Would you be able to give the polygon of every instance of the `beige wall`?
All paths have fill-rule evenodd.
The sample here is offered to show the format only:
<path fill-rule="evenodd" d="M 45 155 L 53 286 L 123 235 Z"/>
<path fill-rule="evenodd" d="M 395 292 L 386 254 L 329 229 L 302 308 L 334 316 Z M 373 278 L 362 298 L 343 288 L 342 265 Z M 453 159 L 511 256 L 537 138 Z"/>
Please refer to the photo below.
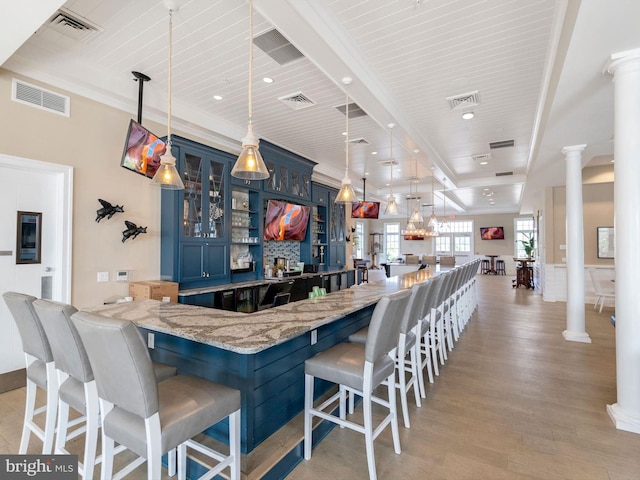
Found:
<path fill-rule="evenodd" d="M 584 232 L 584 261 L 586 265 L 614 265 L 614 259 L 598 259 L 597 254 L 597 226 L 613 226 L 614 209 L 613 202 L 613 183 L 594 183 L 592 184 L 583 184 Z M 553 259 L 547 259 L 549 263 L 561 264 L 563 257 L 566 257 L 566 250 L 561 250 L 560 245 L 566 245 L 566 187 L 554 187 L 553 192 Z"/>
<path fill-rule="evenodd" d="M 74 166 L 72 303 L 79 307 L 101 304 L 109 296 L 127 294 L 128 284 L 114 282 L 115 271 L 119 269 L 131 270 L 130 280 L 159 279 L 160 223 L 160 190 L 152 186 L 150 180 L 121 167 L 120 162 L 129 121 L 132 116 L 128 113 L 67 92 L 58 92 L 71 96 L 71 117 L 65 117 L 11 101 L 11 77 L 22 78 L 0 68 L 0 152 L 8 155 L 66 165 Z M 98 197 L 115 204 L 124 205 L 125 213 L 116 214 L 112 219 L 95 223 L 96 210 L 100 208 Z M 125 219 L 148 228 L 148 233 L 123 244 L 121 240 Z M 165 126 L 145 120 L 145 127 L 162 136 L 166 131 Z M 96 283 L 98 271 L 109 272 L 110 282 Z M 28 79 L 23 80 L 36 85 L 41 83 Z"/>

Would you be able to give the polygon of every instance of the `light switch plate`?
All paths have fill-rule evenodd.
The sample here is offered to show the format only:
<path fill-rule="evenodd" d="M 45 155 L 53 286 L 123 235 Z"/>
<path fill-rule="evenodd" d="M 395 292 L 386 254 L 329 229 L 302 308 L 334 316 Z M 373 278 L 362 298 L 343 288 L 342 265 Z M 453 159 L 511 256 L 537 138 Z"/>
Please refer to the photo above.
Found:
<path fill-rule="evenodd" d="M 109 280 L 109 272 L 97 272 L 97 282 L 108 282 Z"/>

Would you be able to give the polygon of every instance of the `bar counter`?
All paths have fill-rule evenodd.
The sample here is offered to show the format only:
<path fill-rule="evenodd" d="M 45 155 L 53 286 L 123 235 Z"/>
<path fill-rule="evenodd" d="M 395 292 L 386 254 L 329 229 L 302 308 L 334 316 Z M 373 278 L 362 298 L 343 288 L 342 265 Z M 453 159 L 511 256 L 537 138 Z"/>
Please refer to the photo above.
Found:
<path fill-rule="evenodd" d="M 425 269 L 403 275 L 342 290 L 314 299 L 308 299 L 253 313 L 241 313 L 196 306 L 147 300 L 95 307 L 84 309 L 98 314 L 134 322 L 145 334 L 154 333 L 154 347 L 149 351 L 154 360 L 177 366 L 180 373 L 195 375 L 241 390 L 242 399 L 241 445 L 243 453 L 247 454 L 304 409 L 304 360 L 348 338 L 351 334 L 367 325 L 378 300 L 384 296 L 410 287 L 414 284 L 425 281 L 439 273 L 438 269 Z M 206 434 L 217 439 L 226 439 L 228 426 L 222 422 L 206 430 Z M 321 382 L 316 384 L 316 394 L 320 395 L 332 388 L 333 384 Z"/>

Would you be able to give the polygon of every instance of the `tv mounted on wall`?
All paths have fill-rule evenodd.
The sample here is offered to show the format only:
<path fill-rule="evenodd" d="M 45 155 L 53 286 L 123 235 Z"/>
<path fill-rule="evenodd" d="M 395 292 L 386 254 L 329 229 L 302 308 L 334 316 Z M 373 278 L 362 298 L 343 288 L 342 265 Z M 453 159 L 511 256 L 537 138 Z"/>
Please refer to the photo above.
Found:
<path fill-rule="evenodd" d="M 480 227 L 481 237 L 482 240 L 504 240 L 504 231 L 503 227 Z"/>
<path fill-rule="evenodd" d="M 269 200 L 265 217 L 265 221 L 264 240 L 289 240 L 302 241 L 305 237 L 309 220 L 310 207 L 287 203 L 283 201 L 273 200 Z"/>
<path fill-rule="evenodd" d="M 121 162 L 121 166 L 148 177 L 152 178 L 160 165 L 160 156 L 164 154 L 166 150 L 166 144 L 154 134 L 132 119 L 130 122 L 125 143 Z"/>
<path fill-rule="evenodd" d="M 363 202 L 354 203 L 352 206 L 351 218 L 359 218 L 374 219 L 378 219 L 379 216 L 380 202 L 370 202 L 363 201 Z"/>

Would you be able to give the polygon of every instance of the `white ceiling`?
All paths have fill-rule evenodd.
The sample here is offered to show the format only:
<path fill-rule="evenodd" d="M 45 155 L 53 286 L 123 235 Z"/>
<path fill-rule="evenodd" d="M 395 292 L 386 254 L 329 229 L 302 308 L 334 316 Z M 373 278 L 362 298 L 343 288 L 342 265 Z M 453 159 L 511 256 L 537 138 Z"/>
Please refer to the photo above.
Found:
<path fill-rule="evenodd" d="M 344 172 L 345 116 L 333 107 L 345 104 L 344 76 L 354 78 L 347 93 L 368 115 L 349 121 L 350 139 L 363 137 L 371 144 L 350 146 L 350 175 L 356 187 L 367 174 L 367 199 L 382 198 L 389 194 L 390 171 L 378 163 L 390 159 L 389 122 L 397 124 L 393 131 L 393 156 L 400 164 L 394 168 L 393 190 L 400 198 L 409 192 L 409 177 L 418 176 L 418 194 L 430 203 L 432 166 L 436 179 L 436 209 L 442 209 L 442 183 L 446 183 L 447 211 L 472 214 L 531 211 L 542 187 L 565 183 L 561 147 L 586 143 L 585 161 L 609 162 L 613 151 L 613 86 L 602 68 L 611 54 L 640 46 L 640 31 L 634 23 L 640 16 L 640 2 L 627 0 L 363 0 L 255 0 L 254 33 L 258 35 L 275 27 L 306 57 L 282 66 L 254 46 L 254 124 L 257 135 L 318 162 L 317 178 L 339 182 Z M 68 0 L 63 7 L 99 28 L 90 39 L 74 38 L 75 32 L 54 30 L 47 20 L 24 44 L 24 33 L 4 30 L 11 23 L 26 24 L 48 19 L 59 8 L 60 0 L 24 0 L 21 13 L 0 5 L 4 68 L 135 113 L 138 89 L 130 71 L 141 71 L 153 79 L 145 85 L 144 118 L 166 121 L 168 10 L 160 0 Z M 248 3 L 240 0 L 182 0 L 173 18 L 173 109 L 175 126 L 237 151 L 246 132 L 248 71 Z M 301 92 L 317 104 L 295 111 L 277 98 Z M 477 92 L 479 105 L 452 110 L 447 97 Z M 513 139 L 514 147 L 490 150 L 488 143 Z M 472 156 L 491 154 L 485 166 Z M 464 111 L 474 111 L 472 121 L 460 118 Z M 275 80 L 271 85 L 261 82 L 265 75 Z M 495 176 L 501 172 L 514 172 L 509 176 Z"/>

